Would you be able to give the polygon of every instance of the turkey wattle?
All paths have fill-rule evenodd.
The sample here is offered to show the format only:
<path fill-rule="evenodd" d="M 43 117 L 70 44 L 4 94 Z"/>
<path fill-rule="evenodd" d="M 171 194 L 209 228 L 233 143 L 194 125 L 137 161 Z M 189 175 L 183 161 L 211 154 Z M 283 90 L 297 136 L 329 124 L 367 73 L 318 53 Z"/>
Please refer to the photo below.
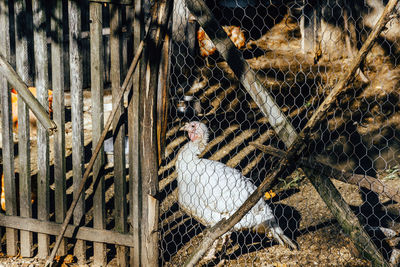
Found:
<path fill-rule="evenodd" d="M 201 158 L 198 156 L 205 148 L 208 142 L 208 130 L 205 124 L 195 121 L 186 123 L 181 129 L 188 132 L 190 140 L 180 151 L 176 162 L 178 189 L 178 202 L 183 209 L 197 220 L 206 226 L 212 226 L 224 218 L 229 218 L 245 201 L 256 189 L 255 185 L 247 178 L 242 175 L 238 170 L 231 168 L 220 162 Z M 238 231 L 246 229 L 250 229 L 258 231 L 265 231 L 269 227 L 273 236 L 281 245 L 287 244 L 291 248 L 296 249 L 296 245 L 286 236 L 284 235 L 283 231 L 277 223 L 270 207 L 261 199 L 232 229 Z"/>

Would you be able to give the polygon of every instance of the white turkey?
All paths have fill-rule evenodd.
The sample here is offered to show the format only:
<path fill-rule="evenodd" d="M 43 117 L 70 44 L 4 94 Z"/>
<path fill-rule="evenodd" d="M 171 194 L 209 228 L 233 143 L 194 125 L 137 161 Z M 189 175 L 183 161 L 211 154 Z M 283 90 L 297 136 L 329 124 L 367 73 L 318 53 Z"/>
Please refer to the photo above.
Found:
<path fill-rule="evenodd" d="M 209 133 L 206 125 L 200 122 L 194 121 L 185 124 L 181 129 L 188 132 L 190 141 L 179 151 L 176 163 L 178 190 L 178 201 L 181 208 L 201 223 L 208 227 L 212 226 L 224 218 L 229 218 L 244 202 L 255 190 L 256 186 L 247 178 L 242 175 L 239 171 L 214 160 L 199 158 L 199 154 L 204 150 L 208 142 Z M 281 228 L 277 223 L 270 207 L 261 199 L 233 228 L 234 231 L 239 231 L 247 229 L 265 233 L 268 228 L 276 240 L 282 245 L 286 244 L 291 248 L 296 249 L 296 245 L 286 236 Z M 230 233 L 228 232 L 224 237 L 224 242 Z M 208 257 L 212 257 L 213 252 L 209 252 Z"/>

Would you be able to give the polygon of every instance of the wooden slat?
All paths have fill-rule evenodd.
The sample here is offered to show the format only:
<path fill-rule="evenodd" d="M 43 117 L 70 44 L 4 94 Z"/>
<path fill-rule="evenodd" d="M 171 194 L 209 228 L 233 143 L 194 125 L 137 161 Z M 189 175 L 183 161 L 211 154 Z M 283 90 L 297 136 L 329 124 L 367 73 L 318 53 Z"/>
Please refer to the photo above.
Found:
<path fill-rule="evenodd" d="M 0 72 L 0 84 L 2 127 L 2 149 L 3 171 L 5 184 L 4 185 L 6 190 L 6 197 L 10 202 L 6 203 L 7 207 L 6 213 L 10 215 L 17 214 L 15 195 L 15 189 L 14 158 L 14 149 L 13 144 L 11 102 L 11 95 L 6 78 Z M 9 33 L 10 19 L 8 9 L 9 1 L 5 0 L 6 1 L 0 1 L 0 53 L 8 60 L 10 59 L 10 37 Z M 18 251 L 17 245 L 18 237 L 18 231 L 10 228 L 6 228 L 7 248 L 7 255 L 16 255 Z"/>
<path fill-rule="evenodd" d="M 165 30 L 172 8 L 172 2 L 162 0 L 155 3 L 157 9 L 153 9 L 151 14 L 152 20 L 155 24 L 149 31 L 149 40 L 147 43 L 147 51 L 148 55 L 146 75 L 146 84 L 139 97 L 140 101 L 140 110 L 139 114 L 140 128 L 140 167 L 142 182 L 142 220 L 141 224 L 142 230 L 142 246 L 141 257 L 142 265 L 147 266 L 158 266 L 158 246 L 159 242 L 158 237 L 158 224 L 159 202 L 155 197 L 158 191 L 158 185 L 157 138 L 157 116 L 156 112 L 157 98 L 158 78 L 161 54 L 162 41 L 164 36 Z"/>
<path fill-rule="evenodd" d="M 81 9 L 79 3 L 74 1 L 68 1 L 69 31 L 69 36 L 70 78 L 71 100 L 72 139 L 73 146 L 72 151 L 73 177 L 73 181 L 74 195 L 78 191 L 80 182 L 82 178 L 84 167 L 84 143 L 83 112 L 83 77 L 81 51 L 81 46 L 79 40 L 81 29 Z M 74 217 L 73 221 L 75 225 L 80 225 L 81 221 L 83 221 L 85 212 L 84 205 L 85 194 L 82 194 L 73 215 Z M 74 255 L 78 258 L 78 262 L 81 263 L 85 262 L 86 243 L 82 240 L 77 240 L 74 249 Z"/>
<path fill-rule="evenodd" d="M 18 101 L 18 143 L 19 175 L 20 181 L 19 185 L 20 197 L 20 211 L 22 216 L 30 217 L 32 212 L 31 205 L 31 200 L 30 151 L 30 138 L 29 111 L 24 101 L 19 96 Z M 26 5 L 24 1 L 19 0 L 14 3 L 15 8 L 16 40 L 16 70 L 18 74 L 25 83 L 28 83 L 30 79 L 29 75 L 28 46 L 28 41 L 27 22 L 28 24 Z M 32 238 L 32 234 L 27 232 L 21 232 L 21 255 L 29 257 L 31 255 L 30 248 L 33 241 Z M 7 210 L 9 208 L 11 200 L 6 197 Z M 7 215 L 15 215 L 17 214 L 7 213 Z M 9 190 L 5 187 L 6 193 Z"/>
<path fill-rule="evenodd" d="M 65 217 L 66 211 L 66 182 L 65 141 L 65 116 L 64 93 L 64 84 L 65 82 L 63 56 L 63 30 L 62 1 L 55 1 L 53 12 L 51 18 L 52 39 L 51 46 L 52 87 L 53 91 L 53 118 L 58 130 L 54 136 L 54 171 L 55 193 L 55 221 L 58 223 L 62 223 Z M 67 249 L 65 240 L 63 240 L 58 251 L 59 255 L 66 255 Z"/>
<path fill-rule="evenodd" d="M 130 251 L 130 266 L 140 266 L 140 240 L 141 218 L 141 208 L 140 195 L 141 190 L 140 183 L 141 185 L 139 163 L 139 103 L 140 81 L 140 73 L 143 68 L 139 67 L 136 71 L 133 77 L 133 87 L 130 95 L 128 107 L 128 117 L 129 125 L 128 123 L 129 145 L 129 179 L 130 205 L 129 216 L 131 223 L 130 232 L 132 233 L 134 246 Z M 142 5 L 141 0 L 135 0 L 135 13 L 133 25 L 133 48 L 135 53 L 144 33 L 144 23 L 141 9 Z"/>
<path fill-rule="evenodd" d="M 121 55 L 121 34 L 120 30 L 121 24 L 121 10 L 119 6 L 115 5 L 110 5 L 110 34 L 111 76 L 111 83 L 112 89 L 113 105 L 119 105 L 119 109 L 116 115 L 116 118 L 113 123 L 114 158 L 114 197 L 115 230 L 124 234 L 127 230 L 127 226 L 126 191 L 126 180 L 125 157 L 125 127 L 124 120 L 119 119 L 124 111 L 123 102 L 119 103 L 118 97 L 121 84 L 121 66 L 122 62 Z M 117 264 L 120 266 L 127 266 L 127 251 L 125 247 L 117 247 Z"/>
<path fill-rule="evenodd" d="M 132 238 L 130 234 L 124 234 L 116 232 L 109 230 L 105 230 L 97 229 L 86 227 L 77 227 L 74 225 L 68 225 L 65 233 L 65 237 L 78 239 L 102 243 L 114 244 L 124 246 L 132 247 L 133 243 Z M 0 213 L 0 225 L 6 227 L 11 227 L 14 229 L 21 229 L 27 231 L 35 232 L 50 235 L 57 235 L 61 230 L 62 224 L 57 223 L 48 221 L 41 221 L 36 219 L 19 217 L 17 216 L 8 216 Z"/>
<path fill-rule="evenodd" d="M 104 112 L 103 101 L 103 86 L 104 82 L 103 77 L 104 72 L 103 51 L 102 26 L 103 22 L 102 17 L 102 4 L 91 2 L 90 5 L 90 21 L 91 19 L 90 30 L 91 35 L 90 42 L 91 76 L 92 119 L 92 135 L 93 149 L 95 148 L 103 130 L 104 120 L 103 116 Z M 97 179 L 98 183 L 94 185 L 93 210 L 93 226 L 97 229 L 105 229 L 106 225 L 105 218 L 105 190 L 104 177 L 101 172 L 102 166 L 104 163 L 104 153 L 103 148 L 101 149 L 93 167 L 93 180 Z M 97 266 L 105 266 L 107 262 L 106 255 L 106 245 L 103 243 L 94 243 L 94 252 L 93 263 Z"/>
<path fill-rule="evenodd" d="M 48 66 L 48 61 L 46 29 L 46 21 L 45 4 L 43 0 L 33 0 L 33 7 L 34 33 L 34 41 L 36 77 L 35 84 L 37 92 L 37 98 L 47 111 L 49 107 L 48 102 L 49 79 L 48 72 L 48 68 L 43 66 Z M 49 219 L 50 206 L 49 177 L 49 136 L 45 128 L 38 122 L 37 129 L 37 142 L 38 148 L 37 153 L 37 162 L 38 170 L 37 181 L 38 219 L 45 221 Z M 49 251 L 49 236 L 44 234 L 38 234 L 38 258 L 47 258 Z M 21 239 L 21 248 L 23 244 Z"/>

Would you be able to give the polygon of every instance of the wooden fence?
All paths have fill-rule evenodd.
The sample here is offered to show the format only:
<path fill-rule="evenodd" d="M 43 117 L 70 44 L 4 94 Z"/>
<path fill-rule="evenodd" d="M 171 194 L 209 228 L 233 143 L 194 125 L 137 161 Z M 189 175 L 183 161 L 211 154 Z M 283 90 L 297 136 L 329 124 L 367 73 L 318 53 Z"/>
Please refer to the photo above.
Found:
<path fill-rule="evenodd" d="M 148 35 L 153 41 L 143 53 L 140 66 L 127 86 L 127 107 L 118 98 L 124 80 L 135 51 L 144 37 L 144 12 L 151 15 L 150 8 L 140 0 L 130 1 L 121 0 L 115 1 L 53 1 L 50 5 L 44 0 L 8 0 L 0 2 L 0 50 L 4 64 L 0 66 L 2 138 L 2 163 L 6 201 L 6 212 L 0 215 L 0 226 L 5 228 L 6 255 L 13 256 L 48 258 L 55 236 L 60 234 L 72 198 L 78 197 L 78 190 L 88 161 L 104 130 L 104 106 L 105 84 L 111 82 L 112 108 L 119 107 L 108 136 L 113 137 L 113 168 L 107 169 L 103 148 L 94 164 L 92 174 L 77 205 L 58 249 L 58 255 L 73 254 L 79 263 L 91 263 L 97 265 L 105 265 L 111 260 L 115 260 L 118 266 L 156 265 L 158 261 L 157 208 L 156 189 L 157 165 L 156 110 L 155 101 L 157 94 L 161 54 L 154 53 L 155 49 L 161 51 L 162 29 L 158 25 L 167 22 L 169 12 L 162 15 L 154 10 L 152 16 L 158 35 Z M 32 130 L 30 126 L 29 107 L 41 122 L 46 120 L 56 125 L 56 130 L 38 122 L 36 140 L 37 152 L 33 154 Z M 14 145 L 13 132 L 13 120 L 16 110 L 12 110 L 11 88 L 15 88 L 18 93 L 18 145 Z M 125 160 L 125 135 L 129 136 L 129 172 Z M 26 86 L 36 87 L 39 106 L 31 97 Z M 49 89 L 52 89 L 52 122 L 48 114 L 43 112 L 49 110 Z M 90 124 L 84 117 L 88 105 L 91 113 Z M 154 8 L 170 6 L 161 0 Z M 152 94 L 140 94 L 141 88 L 151 90 Z M 37 160 L 36 169 L 32 168 L 31 159 Z M 70 109 L 66 107 L 66 97 L 70 97 Z M 33 203 L 32 193 L 38 195 Z M 147 242 L 151 236 L 154 242 Z M 160 67 L 166 69 L 167 63 Z"/>

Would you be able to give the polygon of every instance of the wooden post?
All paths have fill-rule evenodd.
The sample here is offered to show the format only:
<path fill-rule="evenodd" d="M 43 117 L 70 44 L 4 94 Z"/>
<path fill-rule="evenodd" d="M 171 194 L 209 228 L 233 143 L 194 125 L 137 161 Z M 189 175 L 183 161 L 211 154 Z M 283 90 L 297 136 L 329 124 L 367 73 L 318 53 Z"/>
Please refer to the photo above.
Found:
<path fill-rule="evenodd" d="M 140 74 L 143 67 L 139 67 L 134 74 L 132 80 L 133 80 L 132 89 L 129 95 L 128 114 L 129 156 L 129 179 L 130 205 L 129 216 L 131 224 L 130 230 L 133 237 L 134 246 L 130 250 L 130 265 L 136 267 L 141 266 L 140 259 L 141 251 L 140 234 L 141 226 L 141 186 L 139 156 L 139 94 L 141 86 L 140 79 Z M 136 53 L 137 48 L 144 35 L 144 21 L 141 8 L 142 6 L 141 0 L 135 0 L 134 6 L 133 37 L 133 43 L 134 53 Z"/>
<path fill-rule="evenodd" d="M 114 161 L 114 188 L 115 230 L 124 234 L 127 230 L 126 201 L 126 181 L 125 158 L 125 127 L 124 120 L 116 119 L 113 124 Z M 111 67 L 111 78 L 113 102 L 113 106 L 118 105 L 117 118 L 120 118 L 124 112 L 124 103 L 119 101 L 118 96 L 121 84 L 121 65 L 122 61 L 121 56 L 121 50 L 122 46 L 121 39 L 121 9 L 119 5 L 110 4 L 110 45 Z M 127 254 L 126 247 L 117 246 L 117 261 L 119 266 L 127 266 Z"/>
<path fill-rule="evenodd" d="M 90 39 L 91 85 L 92 111 L 92 129 L 93 151 L 96 146 L 101 136 L 103 130 L 104 120 L 103 116 L 104 112 L 103 102 L 104 72 L 103 52 L 104 53 L 103 45 L 102 26 L 103 22 L 102 17 L 102 4 L 100 3 L 90 2 Z M 104 153 L 102 148 L 97 159 L 93 167 L 93 179 L 98 182 L 94 184 L 93 211 L 93 226 L 97 229 L 105 229 L 106 225 L 105 218 L 105 191 L 104 176 L 101 172 L 104 162 Z M 106 244 L 102 243 L 94 243 L 94 258 L 93 262 L 95 266 L 104 266 L 107 264 L 106 251 Z"/>
<path fill-rule="evenodd" d="M 142 252 L 142 266 L 158 266 L 158 249 L 159 245 L 158 234 L 158 225 L 159 201 L 155 198 L 158 191 L 158 171 L 157 138 L 157 113 L 156 109 L 157 105 L 157 87 L 160 62 L 161 48 L 162 41 L 171 11 L 172 5 L 171 1 L 160 0 L 155 3 L 159 8 L 155 8 L 151 15 L 153 21 L 156 21 L 155 28 L 151 28 L 147 49 L 148 57 L 146 77 L 146 86 L 140 93 L 140 154 L 140 166 L 142 182 Z"/>
<path fill-rule="evenodd" d="M 72 140 L 73 144 L 72 151 L 73 175 L 73 181 L 74 195 L 77 193 L 84 169 L 84 143 L 83 112 L 83 77 L 80 38 L 81 34 L 81 9 L 79 3 L 76 1 L 68 1 L 69 31 L 70 70 L 71 100 Z M 85 216 L 84 217 L 85 211 L 84 204 L 85 194 L 82 194 L 74 212 L 74 224 L 79 225 L 84 222 Z M 78 259 L 79 263 L 85 263 L 86 245 L 83 240 L 77 240 L 74 249 L 74 254 Z"/>
<path fill-rule="evenodd" d="M 55 193 L 55 221 L 58 223 L 62 223 L 65 217 L 66 211 L 66 171 L 65 148 L 65 115 L 64 92 L 65 84 L 64 63 L 64 58 L 63 17 L 63 6 L 62 1 L 55 1 L 51 18 L 51 27 L 52 31 L 51 48 L 52 85 L 53 93 L 53 118 L 58 130 L 54 136 L 54 171 Z M 67 245 L 64 239 L 60 243 L 59 255 L 66 255 L 67 251 Z"/>
<path fill-rule="evenodd" d="M 0 74 L 1 105 L 2 127 L 2 155 L 3 165 L 4 185 L 6 192 L 6 199 L 7 203 L 6 212 L 7 215 L 17 215 L 17 208 L 15 196 L 16 196 L 14 165 L 14 150 L 12 126 L 11 94 L 11 93 L 8 87 L 7 77 Z M 0 37 L 0 51 L 8 61 L 10 58 L 10 39 L 9 28 L 10 24 L 9 1 L 5 0 L 6 1 L 0 1 Z M 10 228 L 6 228 L 7 255 L 17 255 L 18 249 L 17 245 L 18 239 L 18 231 Z"/>
<path fill-rule="evenodd" d="M 42 106 L 47 110 L 49 109 L 48 94 L 49 84 L 48 67 L 48 58 L 47 43 L 45 2 L 42 0 L 33 0 L 33 7 L 34 33 L 34 44 L 36 76 L 35 85 L 36 87 L 37 97 Z M 49 135 L 45 128 L 40 123 L 37 126 L 37 142 L 38 148 L 37 155 L 38 175 L 37 179 L 38 219 L 45 221 L 49 220 L 50 204 L 49 179 Z M 41 258 L 47 258 L 49 251 L 49 236 L 44 234 L 38 234 L 38 256 Z M 30 205 L 30 193 L 26 197 L 25 202 Z"/>

